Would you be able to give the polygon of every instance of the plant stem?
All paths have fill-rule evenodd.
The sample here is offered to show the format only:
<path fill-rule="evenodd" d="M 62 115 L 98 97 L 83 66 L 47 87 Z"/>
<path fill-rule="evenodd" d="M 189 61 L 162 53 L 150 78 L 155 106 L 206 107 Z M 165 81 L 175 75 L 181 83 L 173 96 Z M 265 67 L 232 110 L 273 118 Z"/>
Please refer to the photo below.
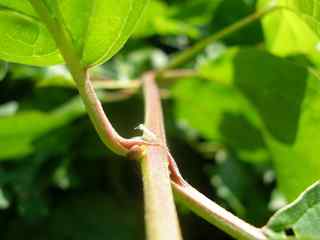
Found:
<path fill-rule="evenodd" d="M 143 78 L 146 106 L 146 115 L 145 123 L 147 128 L 157 135 L 160 145 L 150 145 L 146 147 L 146 151 L 141 161 L 145 199 L 147 234 L 149 240 L 182 240 L 180 229 L 171 187 L 168 165 L 168 154 L 166 146 L 165 134 L 162 111 L 158 87 L 155 82 L 155 73 L 146 73 Z M 89 73 L 82 65 L 76 50 L 73 45 L 71 37 L 64 26 L 63 18 L 58 5 L 55 5 L 55 11 L 56 15 L 51 14 L 43 1 L 35 0 L 28 0 L 32 5 L 47 26 L 53 37 L 77 85 L 81 97 L 87 109 L 89 115 L 100 137 L 107 147 L 120 155 L 126 155 L 132 146 L 144 142 L 122 138 L 115 130 L 107 117 L 91 83 Z M 182 180 L 180 183 L 172 183 L 176 196 L 191 209 L 196 213 L 231 235 L 239 239 L 250 240 L 266 240 L 266 238 L 260 230 L 252 226 L 233 215 L 210 200 Z M 168 69 L 181 65 L 188 61 L 212 42 L 242 28 L 252 22 L 256 20 L 275 9 L 274 7 L 254 14 L 202 41 L 186 51 L 176 56 L 168 67 Z M 179 173 L 176 177 L 180 177 Z"/>
<path fill-rule="evenodd" d="M 54 39 L 56 44 L 60 51 L 60 52 L 64 59 L 68 68 L 77 84 L 84 81 L 85 77 L 85 73 L 78 57 L 72 43 L 72 40 L 68 33 L 64 27 L 64 24 L 62 20 L 61 14 L 56 13 L 59 17 L 50 12 L 47 5 L 43 1 L 35 0 L 29 0 L 29 1 L 42 20 L 45 24 Z M 59 7 L 55 6 L 55 10 L 57 11 Z M 51 3 L 55 5 L 54 1 Z"/>
<path fill-rule="evenodd" d="M 274 6 L 269 6 L 262 10 L 254 13 L 229 26 L 217 32 L 212 35 L 205 38 L 197 43 L 193 46 L 181 52 L 174 56 L 169 63 L 164 69 L 160 70 L 160 73 L 165 70 L 179 67 L 193 59 L 199 53 L 203 51 L 206 47 L 220 39 L 225 37 L 245 27 L 268 14 L 274 11 L 280 7 Z"/>
<path fill-rule="evenodd" d="M 160 146 L 146 146 L 145 157 L 142 157 L 141 163 L 143 178 L 145 205 L 146 230 L 148 240 L 180 240 L 182 239 L 172 192 L 168 168 L 167 153 L 166 148 L 161 146 L 166 146 L 165 131 L 163 121 L 162 107 L 161 106 L 159 91 L 155 81 L 155 77 L 153 73 L 147 73 L 143 78 L 146 110 L 145 119 L 145 126 L 158 137 Z"/>
<path fill-rule="evenodd" d="M 218 205 L 209 199 L 187 183 L 182 184 L 178 184 L 172 181 L 172 185 L 174 193 L 178 201 L 182 202 L 183 204 L 195 213 L 210 223 L 216 226 L 233 237 L 240 240 L 267 240 L 267 238 L 264 234 L 261 229 L 255 227 L 247 223 L 234 215 Z"/>
<path fill-rule="evenodd" d="M 108 148 L 120 155 L 126 155 L 128 152 L 126 145 L 130 146 L 130 141 L 120 136 L 113 127 L 106 115 L 92 85 L 88 71 L 81 65 L 80 57 L 77 54 L 77 52 L 73 45 L 71 37 L 66 30 L 62 14 L 56 1 L 53 1 L 54 11 L 55 14 L 51 13 L 46 5 L 43 1 L 35 0 L 28 0 L 46 25 L 49 31 L 54 39 L 59 50 L 65 61 L 66 65 L 70 71 L 76 83 L 80 95 L 85 105 L 90 118 L 94 125 L 101 139 Z"/>
<path fill-rule="evenodd" d="M 107 147 L 117 154 L 124 156 L 126 155 L 128 151 L 127 148 L 122 145 L 122 142 L 126 140 L 121 137 L 113 127 L 111 123 L 108 118 L 107 118 L 101 103 L 96 94 L 88 73 L 84 85 L 79 85 L 78 88 L 80 94 L 87 109 L 89 115 L 101 139 Z"/>

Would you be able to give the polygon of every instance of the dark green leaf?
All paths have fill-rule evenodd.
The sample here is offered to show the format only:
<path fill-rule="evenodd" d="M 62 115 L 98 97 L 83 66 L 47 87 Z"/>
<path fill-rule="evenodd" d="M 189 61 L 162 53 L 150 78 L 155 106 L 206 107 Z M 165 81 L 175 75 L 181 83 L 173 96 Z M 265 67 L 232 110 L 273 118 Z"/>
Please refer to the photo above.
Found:
<path fill-rule="evenodd" d="M 265 147 L 265 143 L 260 132 L 255 113 L 250 107 L 245 99 L 233 87 L 218 83 L 206 81 L 197 77 L 192 79 L 183 79 L 174 87 L 174 94 L 176 101 L 176 116 L 179 122 L 195 129 L 208 140 L 214 142 L 226 145 L 232 149 L 237 151 L 241 158 L 248 161 L 264 161 L 268 160 L 268 152 Z"/>
<path fill-rule="evenodd" d="M 316 147 L 320 138 L 316 133 L 319 126 L 317 121 L 318 115 L 317 106 L 320 99 L 319 81 L 312 72 L 307 69 L 296 64 L 273 56 L 265 52 L 252 49 L 240 51 L 234 59 L 234 83 L 239 90 L 244 94 L 254 107 L 258 113 L 264 125 L 262 129 L 264 137 L 273 156 L 276 169 L 279 187 L 289 200 L 293 199 L 308 186 L 319 178 L 320 164 L 318 160 L 318 148 Z"/>
<path fill-rule="evenodd" d="M 300 197 L 291 204 L 285 207 L 276 213 L 270 220 L 265 228 L 265 232 L 269 235 L 270 239 L 279 240 L 291 239 L 304 240 L 318 240 L 320 235 L 320 227 L 319 229 L 320 221 L 320 183 L 316 182 L 303 193 L 300 196 Z"/>
<path fill-rule="evenodd" d="M 250 120 L 256 113 L 259 117 L 251 123 L 257 130 L 253 131 L 263 136 L 262 141 L 270 151 L 277 175 L 278 185 L 281 191 L 290 201 L 308 186 L 319 178 L 320 167 L 318 146 L 320 141 L 320 137 L 317 130 L 320 126 L 318 120 L 319 116 L 318 105 L 320 98 L 319 81 L 313 71 L 302 66 L 297 63 L 274 56 L 264 51 L 253 49 L 245 49 L 227 54 L 224 60 L 219 59 L 206 65 L 206 71 L 202 74 L 227 86 L 235 93 L 224 99 L 221 95 L 217 98 L 212 97 L 220 92 L 217 88 L 203 87 L 205 92 L 211 92 L 206 96 L 196 87 L 190 87 L 189 100 L 180 105 L 180 114 L 187 116 L 188 122 L 193 122 L 192 127 L 199 129 L 201 133 L 206 132 L 214 126 L 213 120 L 220 122 L 225 113 L 218 112 L 221 107 L 230 106 L 234 109 L 245 100 L 239 100 L 239 96 L 248 100 L 247 108 L 238 108 L 238 115 L 244 116 Z M 247 131 L 240 137 L 240 133 L 246 129 L 243 124 L 238 130 L 231 128 L 229 123 L 229 128 L 235 137 L 228 139 L 240 139 L 234 149 L 238 150 L 241 145 L 240 141 L 245 142 L 252 137 Z M 193 98 L 192 91 L 201 93 L 201 98 Z M 211 106 L 209 111 L 201 111 L 206 105 Z M 192 112 L 187 115 L 183 112 Z M 217 69 L 217 75 L 213 75 Z M 255 146 L 252 142 L 249 146 Z"/>
<path fill-rule="evenodd" d="M 1 150 L 0 155 L 0 159 L 3 160 L 13 158 L 22 157 L 33 152 L 34 149 L 33 142 L 38 138 L 51 130 L 58 128 L 67 124 L 80 115 L 84 113 L 84 108 L 79 98 L 76 98 L 63 106 L 49 113 L 47 113 L 36 111 L 21 112 L 11 116 L 5 116 L 0 118 L 0 146 Z"/>
<path fill-rule="evenodd" d="M 269 199 L 267 188 L 263 183 L 261 174 L 260 176 L 257 170 L 251 165 L 238 160 L 237 158 L 230 153 L 221 151 L 216 154 L 217 163 L 209 171 L 211 183 L 216 191 L 218 196 L 226 202 L 228 207 L 230 207 L 238 216 L 247 220 L 257 225 L 261 225 L 265 223 L 265 218 L 270 214 L 267 208 Z"/>
<path fill-rule="evenodd" d="M 182 2 L 168 4 L 164 1 L 160 0 L 151 0 L 142 18 L 139 23 L 135 33 L 135 37 L 145 37 L 158 34 L 159 35 L 186 35 L 192 38 L 196 38 L 201 36 L 201 31 L 200 26 L 208 24 L 215 14 L 215 11 L 221 0 L 213 0 L 209 1 L 205 0 L 186 0 Z"/>

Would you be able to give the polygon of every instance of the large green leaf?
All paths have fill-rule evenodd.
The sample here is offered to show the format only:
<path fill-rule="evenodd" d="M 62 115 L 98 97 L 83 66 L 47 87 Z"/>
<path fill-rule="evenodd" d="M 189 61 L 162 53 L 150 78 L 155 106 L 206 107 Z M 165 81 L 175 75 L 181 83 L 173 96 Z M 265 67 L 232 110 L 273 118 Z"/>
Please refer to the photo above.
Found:
<path fill-rule="evenodd" d="M 263 51 L 258 51 L 254 49 L 246 49 L 239 52 L 234 59 L 234 85 L 244 94 L 254 107 L 260 116 L 263 126 L 262 131 L 269 148 L 272 153 L 277 174 L 278 182 L 280 189 L 286 196 L 290 200 L 294 199 L 297 195 L 313 182 L 319 179 L 320 165 L 318 158 L 320 153 L 317 146 L 320 144 L 320 136 L 316 131 L 320 127 L 319 122 L 320 115 L 318 109 L 320 98 L 319 81 L 314 74 L 307 69 L 289 61 L 271 55 Z"/>
<path fill-rule="evenodd" d="M 127 40 L 132 32 L 148 0 L 65 0 L 46 0 L 49 14 L 54 18 L 57 18 L 57 11 L 61 11 L 64 23 L 64 27 L 71 36 L 73 44 L 84 66 L 100 64 L 112 57 L 123 45 Z M 62 59 L 50 34 L 29 3 L 24 0 L 13 1 L 7 0 L 3 0 L 0 4 L 0 58 L 8 61 L 34 65 L 50 65 L 62 62 Z"/>
<path fill-rule="evenodd" d="M 280 240 L 290 239 L 309 240 L 318 240 L 320 235 L 320 227 L 319 229 L 320 221 L 320 183 L 317 182 L 309 188 L 295 201 L 291 204 L 285 207 L 275 214 L 270 220 L 267 225 L 264 229 L 266 233 L 271 239 Z"/>
<path fill-rule="evenodd" d="M 216 128 L 220 130 L 219 134 L 223 133 L 224 139 L 227 139 L 238 153 L 243 154 L 243 144 L 247 143 L 246 149 L 254 149 L 253 146 L 260 146 L 260 150 L 266 144 L 271 153 L 277 176 L 278 185 L 281 191 L 289 200 L 293 200 L 302 191 L 313 182 L 319 179 L 320 165 L 318 158 L 319 154 L 320 134 L 318 134 L 320 116 L 319 111 L 320 92 L 319 81 L 312 71 L 294 62 L 274 56 L 262 50 L 248 48 L 227 54 L 225 59 L 220 58 L 206 65 L 202 74 L 210 79 L 219 81 L 203 83 L 199 82 L 193 83 L 184 82 L 180 84 L 189 85 L 189 98 L 182 92 L 176 92 L 178 101 L 178 116 L 188 122 L 190 126 L 196 129 L 201 133 L 211 137 L 218 136 Z M 239 122 L 239 117 L 247 119 L 255 131 L 249 131 L 248 124 L 244 125 Z M 263 136 L 261 141 L 251 136 Z M 230 121 L 230 116 L 234 119 L 238 119 L 238 121 Z M 249 103 L 246 108 L 244 97 Z M 229 121 L 222 121 L 227 116 Z M 250 143 L 254 138 L 256 144 Z M 259 115 L 256 120 L 255 114 Z M 215 126 L 225 126 L 219 128 Z"/>

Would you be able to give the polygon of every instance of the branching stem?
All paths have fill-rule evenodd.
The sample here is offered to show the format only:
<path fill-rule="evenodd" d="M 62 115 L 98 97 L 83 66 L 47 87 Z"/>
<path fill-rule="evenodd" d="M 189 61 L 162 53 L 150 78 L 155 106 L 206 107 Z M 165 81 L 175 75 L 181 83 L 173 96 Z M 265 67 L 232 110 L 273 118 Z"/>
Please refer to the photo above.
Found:
<path fill-rule="evenodd" d="M 145 199 L 147 234 L 149 240 L 178 240 L 182 239 L 172 192 L 172 186 L 176 195 L 183 203 L 197 214 L 236 238 L 246 240 L 267 240 L 261 230 L 250 225 L 219 206 L 200 193 L 183 180 L 173 158 L 167 149 L 162 111 L 159 90 L 155 82 L 155 74 L 151 72 L 143 75 L 143 80 L 146 108 L 145 126 L 155 134 L 159 140 L 159 145 L 147 145 L 141 161 Z M 55 15 L 50 12 L 44 1 L 34 0 L 28 0 L 32 5 L 49 29 L 77 85 L 81 97 L 87 109 L 89 115 L 100 137 L 107 147 L 120 155 L 127 155 L 132 147 L 144 145 L 144 141 L 123 138 L 115 130 L 106 115 L 92 85 L 88 71 L 82 65 L 76 50 L 73 45 L 72 38 L 66 30 L 61 12 L 56 4 Z M 191 48 L 173 58 L 166 70 L 182 65 L 187 62 L 211 43 L 244 27 L 276 9 L 276 6 L 251 15 L 200 42 Z M 182 75 L 194 74 L 194 72 L 186 71 Z M 170 172 L 171 174 L 171 185 L 170 183 Z"/>
<path fill-rule="evenodd" d="M 177 200 L 181 202 L 196 214 L 225 232 L 236 239 L 243 240 L 267 240 L 267 238 L 264 234 L 262 230 L 251 225 L 242 220 L 218 205 L 214 202 L 209 199 L 187 183 L 186 182 L 182 185 L 172 181 L 172 186 Z"/>
<path fill-rule="evenodd" d="M 134 140 L 126 139 L 120 136 L 114 128 L 105 113 L 101 103 L 96 94 L 93 86 L 91 82 L 88 70 L 84 68 L 81 64 L 80 58 L 77 54 L 77 52 L 73 45 L 72 38 L 66 30 L 62 14 L 57 3 L 53 1 L 54 10 L 55 14 L 51 13 L 44 1 L 34 0 L 29 0 L 33 7 L 42 19 L 55 41 L 65 61 L 66 65 L 70 71 L 76 83 L 80 95 L 86 107 L 88 113 L 101 139 L 108 148 L 120 155 L 125 156 L 133 145 L 142 143 Z"/>

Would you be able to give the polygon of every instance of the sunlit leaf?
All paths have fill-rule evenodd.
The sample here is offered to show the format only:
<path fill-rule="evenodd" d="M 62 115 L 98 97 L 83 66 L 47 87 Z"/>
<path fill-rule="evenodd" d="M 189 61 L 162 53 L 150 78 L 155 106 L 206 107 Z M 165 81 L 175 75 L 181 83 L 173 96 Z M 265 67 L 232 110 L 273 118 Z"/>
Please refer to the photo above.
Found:
<path fill-rule="evenodd" d="M 320 233 L 320 227 L 319 229 L 320 221 L 320 183 L 316 182 L 315 184 L 310 187 L 304 192 L 300 196 L 300 197 L 291 204 L 278 211 L 270 220 L 264 230 L 269 236 L 271 240 L 283 240 L 288 239 L 311 240 L 315 240 L 319 239 Z"/>
<path fill-rule="evenodd" d="M 290 201 L 308 186 L 319 178 L 320 167 L 318 146 L 320 142 L 320 137 L 317 130 L 320 126 L 318 119 L 320 118 L 318 109 L 320 98 L 319 81 L 313 71 L 288 60 L 276 57 L 264 51 L 258 50 L 252 48 L 226 54 L 224 60 L 218 59 L 206 65 L 206 71 L 201 73 L 205 77 L 209 77 L 212 83 L 186 80 L 180 84 L 186 86 L 190 85 L 188 93 L 178 92 L 178 117 L 186 120 L 190 125 L 205 136 L 219 136 L 216 129 L 224 129 L 229 131 L 222 131 L 224 137 L 228 136 L 230 146 L 242 155 L 244 149 L 253 150 L 255 146 L 265 146 L 269 150 L 276 170 L 277 180 L 280 190 Z M 244 125 L 239 123 L 239 117 L 254 125 L 254 131 L 249 131 L 248 124 Z M 222 121 L 227 116 L 230 121 Z M 257 113 L 258 119 L 249 116 L 256 116 Z M 252 148 L 242 148 L 248 145 Z M 254 139 L 255 144 L 249 142 Z M 253 139 L 252 136 L 261 136 Z M 224 96 L 226 91 L 230 94 Z M 246 108 L 238 106 L 247 106 Z"/>
<path fill-rule="evenodd" d="M 112 57 L 124 44 L 131 34 L 143 10 L 147 0 L 101 0 L 97 1 L 85 0 L 55 0 L 53 1 L 46 1 L 48 8 L 48 14 L 54 19 L 58 18 L 59 13 L 56 12 L 61 10 L 64 23 L 63 28 L 71 35 L 72 43 L 84 66 L 100 64 Z M 3 0 L 0 4 L 0 59 L 12 62 L 35 65 L 51 65 L 63 62 L 55 43 L 47 29 L 46 24 L 37 15 L 28 1 L 21 0 L 15 1 Z"/>
<path fill-rule="evenodd" d="M 312 60 L 318 64 L 320 60 L 319 35 L 316 30 L 319 27 L 308 25 L 309 18 L 304 19 L 302 14 L 298 8 L 293 8 L 292 2 L 299 2 L 297 1 L 278 1 L 279 7 L 284 5 L 289 8 L 277 10 L 262 19 L 268 48 L 271 52 L 280 56 L 284 56 L 298 54 L 306 54 Z M 271 4 L 271 0 L 260 0 L 260 9 L 265 8 L 267 4 Z M 314 1 L 305 1 L 304 6 L 315 3 Z M 316 24 L 320 19 L 314 19 L 313 23 Z"/>

